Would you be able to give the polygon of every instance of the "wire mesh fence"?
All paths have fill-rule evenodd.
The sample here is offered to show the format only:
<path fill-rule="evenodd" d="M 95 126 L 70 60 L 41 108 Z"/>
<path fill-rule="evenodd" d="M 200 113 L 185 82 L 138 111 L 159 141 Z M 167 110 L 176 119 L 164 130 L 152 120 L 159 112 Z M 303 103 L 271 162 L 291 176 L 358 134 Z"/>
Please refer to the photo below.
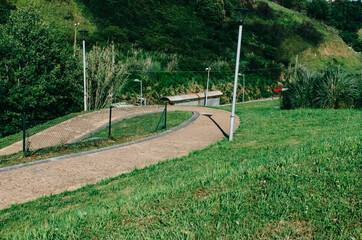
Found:
<path fill-rule="evenodd" d="M 163 106 L 125 107 L 110 108 L 92 112 L 74 117 L 60 122 L 56 120 L 46 121 L 31 121 L 27 119 L 27 116 L 23 115 L 20 124 L 13 125 L 19 130 L 19 133 L 7 136 L 5 136 L 5 130 L 11 125 L 7 124 L 0 125 L 0 156 L 9 155 L 21 152 L 25 157 L 34 154 L 39 154 L 73 148 L 86 148 L 92 145 L 93 146 L 103 145 L 111 142 L 116 143 L 124 141 L 131 141 L 135 139 L 144 137 L 166 128 L 167 124 L 167 105 Z"/>

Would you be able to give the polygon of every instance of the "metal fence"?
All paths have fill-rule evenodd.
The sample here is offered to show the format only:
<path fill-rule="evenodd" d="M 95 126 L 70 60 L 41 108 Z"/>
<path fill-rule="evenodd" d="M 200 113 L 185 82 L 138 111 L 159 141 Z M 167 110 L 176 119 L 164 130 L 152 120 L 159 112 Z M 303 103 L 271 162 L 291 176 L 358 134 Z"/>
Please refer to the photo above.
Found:
<path fill-rule="evenodd" d="M 11 125 L 8 124 L 0 125 L 0 156 L 8 155 L 21 152 L 26 156 L 46 151 L 50 151 L 78 144 L 88 145 L 96 142 L 109 141 L 107 140 L 117 141 L 122 138 L 126 138 L 135 135 L 146 135 L 167 127 L 167 104 L 164 106 L 123 107 L 111 107 L 107 109 L 91 112 L 71 118 L 60 123 L 56 124 L 55 120 L 47 121 L 29 121 L 26 115 L 22 115 L 21 126 L 16 126 L 20 131 L 16 134 L 8 136 L 3 135 L 5 129 Z M 138 116 L 145 120 L 135 120 L 130 130 L 126 131 L 120 124 L 125 120 L 129 119 L 132 125 L 133 119 Z M 157 116 L 149 117 L 151 113 L 157 113 Z"/>

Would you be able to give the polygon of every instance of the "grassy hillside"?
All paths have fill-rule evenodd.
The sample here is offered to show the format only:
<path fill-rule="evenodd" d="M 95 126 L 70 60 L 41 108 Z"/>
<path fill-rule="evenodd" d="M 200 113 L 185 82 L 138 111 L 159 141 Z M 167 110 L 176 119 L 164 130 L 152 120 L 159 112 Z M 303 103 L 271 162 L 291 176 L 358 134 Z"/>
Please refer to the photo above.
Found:
<path fill-rule="evenodd" d="M 224 94 L 221 103 L 227 103 L 231 100 L 238 30 L 233 9 L 239 6 L 240 1 L 234 0 L 193 1 L 181 0 L 168 0 L 160 1 L 148 0 L 132 1 L 118 0 L 112 1 L 92 0 L 88 1 L 82 0 L 51 1 L 43 0 L 18 0 L 13 2 L 20 8 L 32 4 L 39 7 L 43 16 L 64 38 L 72 49 L 74 38 L 74 22 L 80 22 L 78 29 L 88 29 L 90 34 L 87 40 L 87 49 L 90 54 L 95 46 L 109 45 L 110 41 L 114 41 L 119 54 L 114 57 L 129 75 L 124 92 L 116 93 L 115 100 L 135 102 L 139 89 L 132 79 L 140 78 L 144 79 L 145 96 L 149 103 L 156 103 L 161 96 L 205 91 L 207 74 L 205 68 L 211 66 L 211 90 L 221 90 Z M 320 69 L 332 63 L 352 72 L 359 72 L 362 65 L 362 56 L 350 50 L 338 35 L 336 30 L 306 16 L 269 1 L 259 0 L 246 0 L 241 3 L 251 9 L 244 26 L 240 72 L 246 74 L 246 100 L 272 96 L 272 88 L 280 88 L 284 83 L 287 69 L 295 66 L 296 55 L 298 57 L 298 66 L 314 69 Z M 80 51 L 81 42 L 78 36 L 77 48 L 79 64 L 82 61 Z M 238 91 L 238 102 L 243 94 Z M 132 54 L 133 61 L 127 63 Z M 99 73 L 98 69 L 91 69 Z M 238 89 L 242 89 L 241 83 Z"/>
<path fill-rule="evenodd" d="M 199 71 L 220 59 L 226 60 L 230 69 L 232 70 L 236 48 L 237 29 L 233 9 L 239 6 L 239 2 L 234 0 L 216 1 L 207 8 L 202 1 L 198 2 L 167 0 L 161 2 L 148 0 L 133 2 L 120 0 L 109 2 L 98 0 L 87 1 L 79 0 L 56 1 L 36 0 L 32 3 L 41 7 L 44 17 L 53 23 L 54 27 L 60 29 L 71 44 L 74 39 L 74 22 L 80 22 L 79 29 L 86 29 L 90 31 L 89 44 L 103 44 L 108 41 L 114 41 L 124 45 L 135 44 L 149 51 L 163 51 L 169 53 L 176 53 L 182 56 L 179 63 L 181 68 Z M 260 69 L 274 68 L 279 67 L 279 63 L 286 65 L 294 63 L 296 55 L 300 55 L 300 63 L 311 68 L 320 68 L 333 61 L 343 65 L 349 70 L 358 70 L 362 64 L 361 56 L 348 49 L 346 45 L 335 30 L 307 17 L 301 13 L 290 10 L 269 1 L 245 1 L 252 10 L 247 19 L 243 39 L 243 62 L 242 71 L 252 74 L 271 78 L 276 77 L 272 74 L 267 74 Z M 310 21 L 315 28 L 321 33 L 322 39 L 318 44 L 311 44 L 309 40 L 300 36 L 295 30 L 296 24 L 305 21 Z M 16 5 L 21 7 L 29 4 L 30 0 L 17 0 Z M 258 6 L 263 2 L 267 2 L 273 11 Z M 276 75 L 281 72 L 277 70 Z M 217 16 L 209 17 L 213 14 Z"/>
<path fill-rule="evenodd" d="M 353 72 L 360 69 L 362 65 L 362 59 L 361 55 L 356 53 L 348 48 L 347 44 L 338 36 L 338 32 L 337 30 L 318 21 L 310 18 L 301 13 L 283 7 L 275 3 L 269 2 L 269 5 L 274 9 L 285 13 L 284 18 L 279 20 L 282 21 L 292 23 L 298 22 L 299 23 L 306 20 L 310 21 L 313 25 L 322 35 L 323 39 L 319 44 L 314 46 L 308 43 L 308 41 L 302 39 L 297 36 L 288 36 L 283 44 L 283 48 L 292 55 L 290 59 L 291 61 L 295 60 L 295 56 L 298 55 L 300 64 L 310 69 L 319 69 L 325 66 L 329 63 L 333 62 L 341 65 L 348 70 Z"/>
<path fill-rule="evenodd" d="M 361 234 L 361 227 L 359 207 L 361 195 L 361 130 L 360 126 L 361 110 L 313 110 L 309 109 L 284 111 L 276 108 L 278 101 L 237 105 L 237 113 L 241 119 L 241 124 L 230 144 L 226 139 L 203 150 L 194 152 L 186 157 L 171 160 L 112 179 L 105 180 L 95 185 L 90 185 L 76 191 L 39 199 L 22 205 L 16 205 L 0 212 L 0 238 L 19 239 L 85 239 L 116 238 L 126 239 L 163 238 L 238 239 L 242 238 L 265 239 L 358 239 Z"/>

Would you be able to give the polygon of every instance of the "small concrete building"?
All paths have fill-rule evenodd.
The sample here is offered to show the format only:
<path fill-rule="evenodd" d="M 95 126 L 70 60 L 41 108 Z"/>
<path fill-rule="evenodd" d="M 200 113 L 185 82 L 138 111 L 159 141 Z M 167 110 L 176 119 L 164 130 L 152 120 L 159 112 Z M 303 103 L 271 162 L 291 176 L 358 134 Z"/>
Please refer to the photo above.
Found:
<path fill-rule="evenodd" d="M 199 105 L 204 106 L 205 98 L 206 97 L 205 92 L 200 92 L 202 93 L 190 93 L 185 95 L 167 96 L 160 99 L 168 101 L 172 105 Z M 220 91 L 211 91 L 207 93 L 207 106 L 219 106 L 220 104 L 220 97 L 224 94 Z"/>

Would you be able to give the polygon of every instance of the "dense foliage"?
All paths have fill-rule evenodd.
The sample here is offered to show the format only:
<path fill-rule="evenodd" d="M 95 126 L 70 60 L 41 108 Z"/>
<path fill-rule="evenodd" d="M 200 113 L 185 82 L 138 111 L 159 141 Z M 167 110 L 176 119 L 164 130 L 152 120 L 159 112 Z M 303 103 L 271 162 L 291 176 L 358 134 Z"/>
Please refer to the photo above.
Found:
<path fill-rule="evenodd" d="M 283 93 L 282 104 L 282 108 L 286 109 L 303 108 L 330 108 L 361 107 L 362 100 L 361 96 L 362 90 L 362 85 L 360 79 L 360 74 L 357 75 L 349 74 L 334 66 L 314 72 L 303 69 L 290 73 L 288 87 L 287 91 Z"/>
<path fill-rule="evenodd" d="M 197 1 L 157 1 L 145 0 L 141 2 L 125 1 L 119 0 L 106 2 L 98 0 L 90 1 L 82 1 L 90 18 L 96 22 L 99 30 L 91 35 L 87 42 L 91 44 L 106 42 L 111 39 L 116 43 L 120 43 L 124 46 L 134 43 L 148 51 L 161 51 L 167 53 L 174 53 L 180 56 L 179 68 L 184 71 L 199 71 L 219 59 L 226 60 L 230 69 L 234 68 L 238 29 L 233 9 L 239 6 L 249 7 L 251 11 L 245 24 L 245 30 L 243 34 L 243 40 L 242 59 L 245 64 L 242 65 L 242 71 L 247 72 L 263 69 L 280 67 L 280 71 L 257 71 L 259 76 L 277 80 L 281 72 L 281 64 L 288 65 L 291 57 L 295 57 L 295 53 L 283 48 L 282 45 L 287 36 L 296 34 L 302 39 L 306 38 L 316 47 L 323 37 L 312 25 L 311 27 L 315 34 L 311 35 L 302 35 L 289 23 L 282 23 L 277 19 L 284 18 L 283 13 L 272 9 L 266 2 L 244 1 L 240 2 L 232 0 L 220 1 L 201 0 Z"/>
<path fill-rule="evenodd" d="M 77 109 L 82 103 L 81 53 L 77 58 L 72 58 L 68 48 L 74 41 L 74 21 L 81 19 L 81 26 L 90 25 L 90 35 L 87 39 L 88 70 L 88 97 L 91 109 L 101 108 L 109 103 L 109 93 L 114 93 L 115 101 L 129 100 L 133 103 L 140 90 L 132 80 L 140 77 L 144 82 L 144 95 L 150 103 L 156 103 L 161 96 L 201 91 L 205 89 L 207 76 L 204 69 L 211 66 L 211 89 L 220 90 L 224 93 L 222 103 L 227 103 L 231 100 L 233 75 L 238 31 L 233 9 L 241 5 L 251 9 L 244 27 L 240 72 L 246 74 L 246 99 L 250 99 L 270 96 L 273 88 L 279 84 L 286 66 L 291 65 L 291 61 L 298 54 L 308 49 L 316 50 L 322 42 L 326 40 L 319 26 L 305 17 L 294 17 L 289 13 L 266 1 L 246 0 L 201 0 L 197 1 L 179 0 L 156 1 L 152 0 L 132 1 L 121 0 L 107 1 L 96 0 L 62 1 L 38 0 L 39 11 L 34 10 L 22 20 L 18 17 L 17 23 L 13 23 L 16 15 L 24 14 L 22 7 L 25 3 L 19 0 L 15 3 L 19 10 L 14 10 L 10 17 L 10 9 L 16 9 L 9 1 L 0 0 L 0 20 L 2 24 L 1 55 L 1 88 L 4 93 L 0 97 L 2 114 L 1 121 L 7 123 L 19 118 L 21 113 L 31 113 L 30 119 L 39 119 L 52 118 Z M 114 65 L 111 53 L 106 53 L 112 40 L 117 48 Z M 312 12 L 310 4 L 300 0 L 298 10 Z M 239 90 L 237 100 L 241 100 L 241 94 Z M 351 19 L 357 19 L 357 15 L 351 15 Z M 39 14 L 45 17 L 47 25 Z M 345 37 L 352 36 L 346 31 Z M 79 36 L 77 46 L 81 46 Z M 281 3 L 286 6 L 288 0 Z M 344 21 L 336 21 L 339 25 Z M 243 89 L 240 83 L 238 89 Z"/>
<path fill-rule="evenodd" d="M 10 122 L 19 126 L 21 119 L 21 114 L 25 113 L 28 119 L 33 120 L 51 119 L 73 111 L 80 111 L 81 95 L 81 86 L 78 82 L 81 78 L 80 72 L 73 56 L 57 31 L 52 30 L 40 17 L 37 11 L 34 8 L 31 7 L 12 12 L 6 24 L 0 26 L 0 124 L 8 123 Z M 2 135 L 7 135 L 20 130 L 8 125 L 2 131 Z"/>
<path fill-rule="evenodd" d="M 6 22 L 10 14 L 10 10 L 16 9 L 15 5 L 14 5 L 10 3 L 6 0 L 0 0 L 0 24 L 2 24 Z"/>

